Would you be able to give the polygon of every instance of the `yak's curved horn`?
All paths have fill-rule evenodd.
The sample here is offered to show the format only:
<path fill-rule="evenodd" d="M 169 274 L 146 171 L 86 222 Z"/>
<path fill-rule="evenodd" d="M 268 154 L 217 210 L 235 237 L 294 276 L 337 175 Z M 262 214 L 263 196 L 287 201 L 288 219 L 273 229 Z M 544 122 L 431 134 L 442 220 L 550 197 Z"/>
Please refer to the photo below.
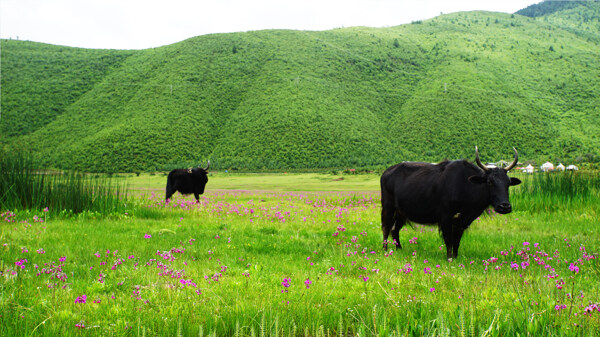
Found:
<path fill-rule="evenodd" d="M 507 167 L 503 169 L 507 171 L 508 171 L 512 169 L 512 168 L 516 166 L 518 159 L 518 153 L 515 147 L 513 147 L 514 153 L 514 161 Z"/>
<path fill-rule="evenodd" d="M 208 170 L 210 166 L 210 160 L 208 160 L 207 167 L 203 169 L 206 171 L 208 171 Z"/>
<path fill-rule="evenodd" d="M 476 163 L 482 170 L 487 171 L 490 169 L 483 165 L 479 157 L 478 148 L 476 145 L 475 149 L 476 159 Z"/>

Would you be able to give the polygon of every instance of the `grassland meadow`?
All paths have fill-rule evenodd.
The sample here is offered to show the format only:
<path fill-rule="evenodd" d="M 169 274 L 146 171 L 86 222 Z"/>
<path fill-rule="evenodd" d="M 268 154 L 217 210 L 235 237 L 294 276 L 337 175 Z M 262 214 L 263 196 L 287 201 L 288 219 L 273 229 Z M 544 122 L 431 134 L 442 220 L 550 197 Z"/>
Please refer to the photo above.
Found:
<path fill-rule="evenodd" d="M 436 227 L 415 225 L 404 227 L 399 235 L 403 248 L 383 252 L 380 225 L 380 200 L 377 175 L 337 176 L 323 174 L 257 175 L 212 175 L 200 203 L 178 194 L 170 203 L 165 203 L 159 176 L 128 177 L 129 192 L 127 209 L 107 214 L 96 212 L 65 214 L 44 208 L 37 210 L 2 210 L 0 221 L 0 335 L 5 336 L 97 336 L 481 336 L 546 335 L 591 336 L 600 331 L 600 239 L 597 177 L 588 179 L 589 189 L 583 197 L 572 197 L 570 203 L 543 190 L 543 178 L 522 177 L 525 185 L 538 184 L 540 189 L 516 187 L 511 197 L 516 211 L 505 216 L 490 212 L 477 219 L 465 234 L 458 259 L 447 261 L 443 244 Z M 233 179 L 263 187 L 250 190 L 226 189 Z M 281 179 L 309 192 L 277 187 Z"/>

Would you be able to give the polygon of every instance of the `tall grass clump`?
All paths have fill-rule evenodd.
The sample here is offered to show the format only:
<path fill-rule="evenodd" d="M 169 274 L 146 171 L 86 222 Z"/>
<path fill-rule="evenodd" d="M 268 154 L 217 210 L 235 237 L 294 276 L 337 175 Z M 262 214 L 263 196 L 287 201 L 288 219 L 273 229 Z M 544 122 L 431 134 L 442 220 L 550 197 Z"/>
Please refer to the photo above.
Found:
<path fill-rule="evenodd" d="M 596 172 L 549 172 L 547 173 L 538 173 L 522 177 L 523 184 L 514 189 L 514 201 L 518 208 L 527 209 L 534 212 L 539 211 L 563 210 L 589 206 L 590 205 L 598 205 L 600 188 L 600 173 Z"/>
<path fill-rule="evenodd" d="M 100 177 L 93 177 L 77 172 L 50 172 L 36 165 L 31 156 L 20 151 L 13 152 L 7 151 L 0 151 L 0 210 L 40 210 L 46 208 L 51 214 L 75 214 L 85 212 L 95 212 L 103 214 L 121 213 L 125 211 L 127 200 L 127 188 L 121 184 L 115 183 L 110 178 Z"/>

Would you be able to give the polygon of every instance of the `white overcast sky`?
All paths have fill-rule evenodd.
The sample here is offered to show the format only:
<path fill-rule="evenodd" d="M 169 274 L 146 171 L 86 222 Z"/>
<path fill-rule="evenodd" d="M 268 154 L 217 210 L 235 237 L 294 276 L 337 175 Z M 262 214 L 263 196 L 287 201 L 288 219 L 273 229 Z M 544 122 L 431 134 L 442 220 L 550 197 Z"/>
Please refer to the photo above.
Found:
<path fill-rule="evenodd" d="M 431 18 L 439 15 L 461 11 L 482 10 L 511 13 L 542 0 L 194 0 L 0 0 L 0 37 L 77 47 L 119 49 L 143 49 L 175 43 L 198 35 L 268 29 L 325 30 L 336 28 L 359 26 L 380 27 L 393 26 Z"/>

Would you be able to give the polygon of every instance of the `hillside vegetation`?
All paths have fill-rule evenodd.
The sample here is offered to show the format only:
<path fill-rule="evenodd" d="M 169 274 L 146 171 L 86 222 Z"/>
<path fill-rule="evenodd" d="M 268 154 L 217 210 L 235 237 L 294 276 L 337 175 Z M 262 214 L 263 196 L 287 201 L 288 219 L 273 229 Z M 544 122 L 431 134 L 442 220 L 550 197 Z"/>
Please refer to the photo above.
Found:
<path fill-rule="evenodd" d="M 430 20 L 388 28 L 353 27 L 318 32 L 274 30 L 200 36 L 168 46 L 140 51 L 89 50 L 2 39 L 2 110 L 0 142 L 6 147 L 31 149 L 41 163 L 58 168 L 103 172 L 161 171 L 179 166 L 204 165 L 209 158 L 214 169 L 275 170 L 351 167 L 384 167 L 403 160 L 438 161 L 442 159 L 474 158 L 474 145 L 480 146 L 483 161 L 511 160 L 513 146 L 518 148 L 522 161 L 600 162 L 600 3 L 588 2 L 582 5 L 570 6 L 536 17 L 486 12 L 465 12 L 439 16 Z"/>

